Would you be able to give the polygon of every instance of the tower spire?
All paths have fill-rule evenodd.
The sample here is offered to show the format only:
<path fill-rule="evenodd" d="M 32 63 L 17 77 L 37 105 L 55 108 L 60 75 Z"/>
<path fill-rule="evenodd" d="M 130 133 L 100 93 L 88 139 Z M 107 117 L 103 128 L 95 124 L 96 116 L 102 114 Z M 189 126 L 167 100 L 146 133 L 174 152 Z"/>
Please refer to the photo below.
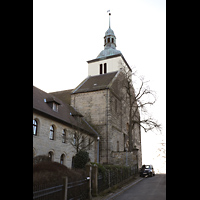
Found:
<path fill-rule="evenodd" d="M 110 17 L 111 13 L 109 13 L 109 29 L 110 27 Z"/>
<path fill-rule="evenodd" d="M 111 16 L 110 10 L 107 10 L 108 13 L 109 11 L 109 29 L 110 27 L 110 14 Z"/>
<path fill-rule="evenodd" d="M 107 10 L 108 13 L 109 11 L 109 27 L 107 31 L 105 32 L 104 41 L 104 51 L 103 49 L 97 57 L 98 58 L 99 58 L 112 55 L 120 54 L 121 52 L 118 50 L 116 50 L 116 37 L 113 30 L 111 29 L 110 16 L 111 15 L 110 10 Z"/>

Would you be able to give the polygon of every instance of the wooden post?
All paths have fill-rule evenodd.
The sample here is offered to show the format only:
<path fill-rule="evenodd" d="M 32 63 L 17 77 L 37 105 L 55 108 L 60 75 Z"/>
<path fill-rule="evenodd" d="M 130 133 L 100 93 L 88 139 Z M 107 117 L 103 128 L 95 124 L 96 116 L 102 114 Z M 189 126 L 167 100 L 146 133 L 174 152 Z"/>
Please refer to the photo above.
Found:
<path fill-rule="evenodd" d="M 67 193 L 68 181 L 68 177 L 63 177 L 63 195 L 62 199 L 65 200 L 67 200 Z"/>
<path fill-rule="evenodd" d="M 92 168 L 92 196 L 97 196 L 98 194 L 98 169 L 97 165 L 93 165 Z"/>
<path fill-rule="evenodd" d="M 93 199 L 92 198 L 91 191 L 91 172 L 92 168 L 90 163 L 88 162 L 86 165 L 86 171 L 87 175 L 89 178 L 89 185 L 88 183 L 89 188 L 89 192 L 88 197 L 89 195 L 89 200 Z"/>
<path fill-rule="evenodd" d="M 112 171 L 108 170 L 108 184 L 110 189 L 111 185 L 110 187 L 111 182 L 111 172 Z"/>

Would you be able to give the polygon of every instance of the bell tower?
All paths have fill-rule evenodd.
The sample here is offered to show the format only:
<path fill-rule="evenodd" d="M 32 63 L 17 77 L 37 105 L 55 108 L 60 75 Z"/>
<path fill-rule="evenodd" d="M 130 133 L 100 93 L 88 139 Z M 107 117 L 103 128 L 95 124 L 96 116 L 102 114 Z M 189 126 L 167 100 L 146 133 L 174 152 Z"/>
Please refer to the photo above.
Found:
<path fill-rule="evenodd" d="M 117 49 L 116 48 L 116 38 L 114 34 L 114 32 L 110 27 L 110 17 L 111 13 L 109 13 L 109 29 L 106 31 L 104 39 L 104 49 L 109 48 Z"/>
<path fill-rule="evenodd" d="M 129 66 L 121 52 L 122 51 L 117 50 L 116 47 L 116 37 L 113 30 L 111 29 L 111 25 L 110 21 L 111 13 L 109 13 L 109 27 L 107 31 L 105 32 L 104 41 L 104 50 L 101 51 L 98 55 L 96 59 L 91 60 L 87 61 L 88 63 L 88 76 L 100 75 L 103 74 L 120 70 L 121 67 L 122 69 L 122 66 L 126 66 L 127 70 L 131 70 Z"/>

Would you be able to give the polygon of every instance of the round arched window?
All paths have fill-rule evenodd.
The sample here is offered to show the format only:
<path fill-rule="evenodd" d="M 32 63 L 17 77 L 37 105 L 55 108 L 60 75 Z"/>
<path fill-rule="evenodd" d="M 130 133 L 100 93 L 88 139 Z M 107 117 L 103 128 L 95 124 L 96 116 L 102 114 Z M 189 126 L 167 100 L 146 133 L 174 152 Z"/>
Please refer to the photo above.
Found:
<path fill-rule="evenodd" d="M 53 152 L 51 150 L 48 154 L 48 158 L 49 157 L 52 162 L 53 160 Z"/>
<path fill-rule="evenodd" d="M 38 123 L 37 122 L 34 118 L 33 120 L 33 135 L 35 135 L 36 137 L 37 133 Z"/>
<path fill-rule="evenodd" d="M 60 164 L 64 164 L 64 160 L 65 156 L 63 153 L 60 158 Z"/>
<path fill-rule="evenodd" d="M 54 140 L 54 126 L 52 126 L 54 125 L 50 126 L 50 132 L 49 136 L 50 140 Z"/>

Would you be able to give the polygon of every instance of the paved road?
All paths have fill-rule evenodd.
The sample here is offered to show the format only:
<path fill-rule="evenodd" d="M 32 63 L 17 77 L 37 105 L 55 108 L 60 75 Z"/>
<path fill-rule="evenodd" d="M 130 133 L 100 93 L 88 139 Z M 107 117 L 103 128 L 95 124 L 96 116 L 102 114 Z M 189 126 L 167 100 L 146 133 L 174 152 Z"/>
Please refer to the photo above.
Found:
<path fill-rule="evenodd" d="M 143 178 L 145 179 L 141 181 L 135 185 L 131 187 L 119 195 L 113 198 L 113 200 L 166 200 L 166 174 L 156 174 L 155 176 L 151 177 Z"/>

